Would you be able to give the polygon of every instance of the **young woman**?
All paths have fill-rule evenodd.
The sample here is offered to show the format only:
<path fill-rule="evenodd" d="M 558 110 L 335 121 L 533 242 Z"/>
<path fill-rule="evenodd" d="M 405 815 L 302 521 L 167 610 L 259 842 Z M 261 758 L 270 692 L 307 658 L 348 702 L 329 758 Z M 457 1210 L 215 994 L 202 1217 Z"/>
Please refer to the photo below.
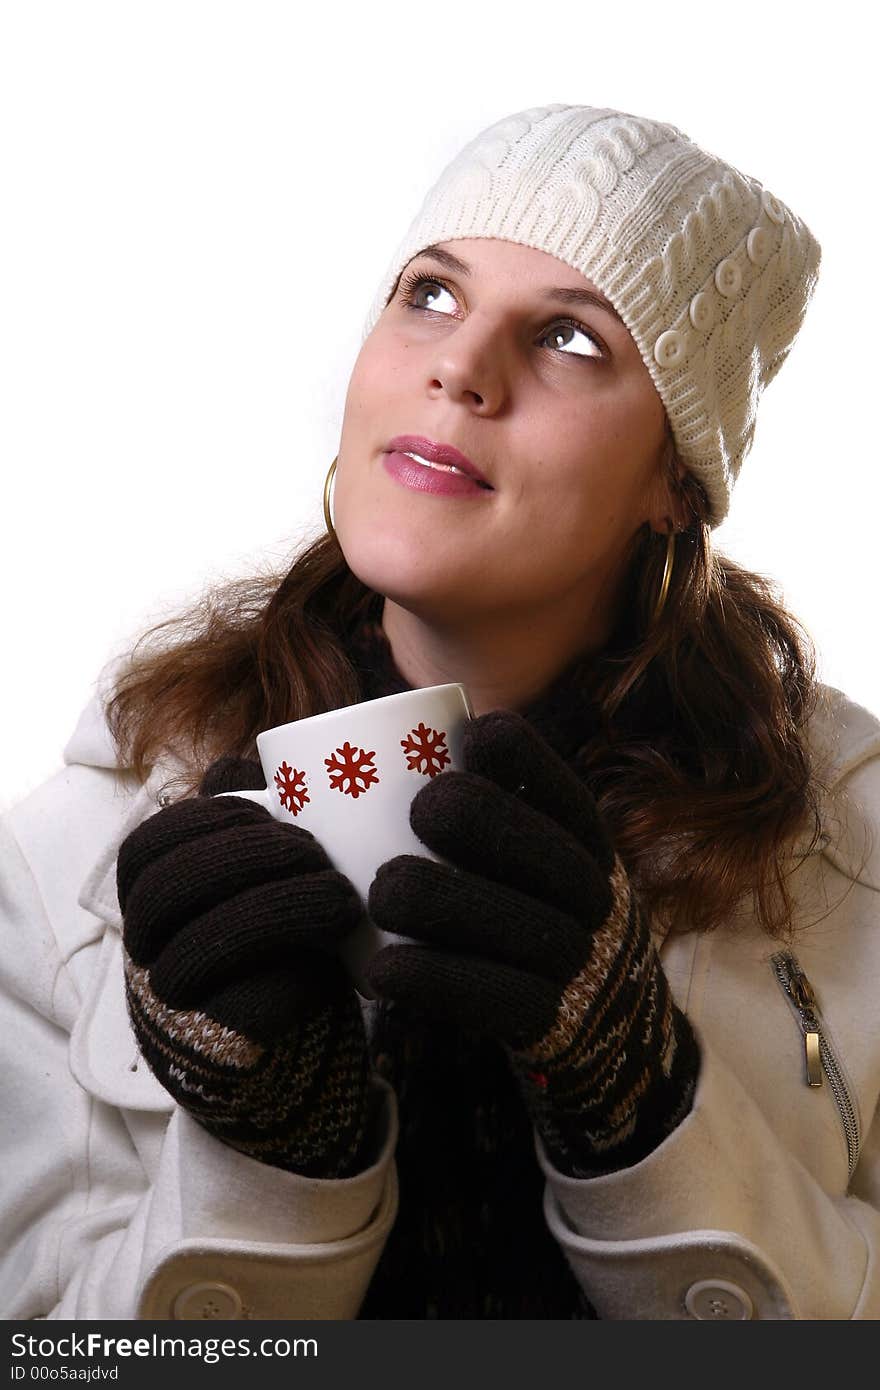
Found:
<path fill-rule="evenodd" d="M 328 531 L 272 582 L 238 581 L 106 672 L 65 753 L 66 769 L 3 818 L 5 1115 L 3 1282 L 7 1318 L 870 1318 L 880 1314 L 880 1036 L 877 1031 L 880 720 L 816 679 L 810 640 L 767 583 L 711 547 L 754 432 L 758 399 L 789 353 L 813 290 L 821 252 L 808 227 L 777 197 L 667 124 L 607 109 L 550 105 L 505 118 L 469 142 L 431 189 L 380 285 L 348 390 L 339 448 L 324 491 Z M 357 995 L 335 950 L 365 908 L 313 836 L 221 791 L 261 784 L 254 739 L 260 729 L 391 692 L 461 680 L 474 701 L 463 770 L 429 777 L 412 802 L 412 826 L 441 861 L 402 855 L 379 868 L 367 904 L 378 925 L 416 941 L 387 947 L 371 963 L 372 1002 Z"/>

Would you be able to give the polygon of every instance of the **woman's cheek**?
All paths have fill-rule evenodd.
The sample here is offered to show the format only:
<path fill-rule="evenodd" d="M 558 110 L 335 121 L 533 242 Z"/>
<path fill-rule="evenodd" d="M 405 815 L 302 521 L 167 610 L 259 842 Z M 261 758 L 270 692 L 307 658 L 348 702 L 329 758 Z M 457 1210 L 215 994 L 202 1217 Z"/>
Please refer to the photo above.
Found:
<path fill-rule="evenodd" d="M 348 566 L 363 583 L 384 593 L 394 578 L 419 566 L 421 549 L 406 527 L 392 524 L 389 518 L 387 504 L 383 506 L 375 491 L 364 485 L 360 491 L 348 491 L 335 510 L 334 520 L 337 536 Z"/>

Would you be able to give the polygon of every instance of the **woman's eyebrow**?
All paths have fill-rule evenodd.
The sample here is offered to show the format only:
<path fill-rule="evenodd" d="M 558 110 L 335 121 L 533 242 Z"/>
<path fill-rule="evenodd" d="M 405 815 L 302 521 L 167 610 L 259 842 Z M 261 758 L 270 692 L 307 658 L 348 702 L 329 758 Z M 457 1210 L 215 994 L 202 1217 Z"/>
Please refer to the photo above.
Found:
<path fill-rule="evenodd" d="M 603 310 L 609 314 L 625 327 L 624 321 L 610 302 L 596 292 L 586 288 L 568 287 L 551 288 L 545 292 L 543 298 L 555 302 L 587 305 Z"/>
<path fill-rule="evenodd" d="M 603 310 L 612 316 L 625 327 L 622 319 L 612 304 L 600 294 L 587 288 L 571 287 L 558 287 L 546 289 L 541 297 L 550 302 L 591 306 Z M 421 251 L 418 258 L 430 258 L 448 270 L 468 277 L 471 272 L 470 266 L 458 257 L 438 246 L 428 246 Z"/>

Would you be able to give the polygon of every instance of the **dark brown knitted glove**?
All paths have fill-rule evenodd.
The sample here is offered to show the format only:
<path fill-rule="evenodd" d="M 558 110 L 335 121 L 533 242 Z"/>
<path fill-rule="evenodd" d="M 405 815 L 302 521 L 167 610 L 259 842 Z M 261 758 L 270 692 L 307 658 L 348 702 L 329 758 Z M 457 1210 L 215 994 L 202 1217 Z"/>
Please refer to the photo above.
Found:
<path fill-rule="evenodd" d="M 322 846 L 305 829 L 279 823 L 264 808 L 244 798 L 213 796 L 220 791 L 262 787 L 263 779 L 258 764 L 223 758 L 208 770 L 199 796 L 167 807 L 138 826 L 121 845 L 117 865 L 118 895 L 124 921 L 125 973 L 129 1013 L 144 1057 L 163 1086 L 204 1128 L 228 1145 L 263 1162 L 314 1177 L 341 1178 L 357 1171 L 367 1122 L 369 1062 L 359 1002 L 333 946 L 363 919 L 363 906 L 348 879 L 332 868 Z"/>
<path fill-rule="evenodd" d="M 653 1150 L 690 1109 L 700 1058 L 689 1022 L 674 1004 L 645 919 L 589 789 L 521 715 L 499 710 L 473 720 L 464 736 L 464 771 L 442 773 L 418 792 L 411 806 L 411 824 L 421 840 L 449 863 L 404 854 L 380 867 L 369 893 L 370 916 L 381 929 L 416 938 L 427 944 L 388 946 L 374 957 L 366 973 L 377 994 L 497 1039 L 507 1050 L 527 1106 L 553 1163 L 569 1175 L 587 1177 L 633 1164 Z"/>

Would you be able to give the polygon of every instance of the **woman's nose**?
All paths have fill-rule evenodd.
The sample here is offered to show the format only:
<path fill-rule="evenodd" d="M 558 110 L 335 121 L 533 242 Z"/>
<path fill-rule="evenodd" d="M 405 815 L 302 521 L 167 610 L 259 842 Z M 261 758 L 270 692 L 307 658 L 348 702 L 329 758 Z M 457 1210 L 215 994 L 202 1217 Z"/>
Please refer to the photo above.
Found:
<path fill-rule="evenodd" d="M 460 326 L 441 343 L 436 344 L 434 352 L 428 363 L 429 389 L 435 392 L 442 391 L 452 399 L 466 403 L 486 414 L 496 412 L 503 402 L 508 389 L 507 374 L 503 350 L 496 334 L 488 328 L 477 325 L 473 317 Z"/>

